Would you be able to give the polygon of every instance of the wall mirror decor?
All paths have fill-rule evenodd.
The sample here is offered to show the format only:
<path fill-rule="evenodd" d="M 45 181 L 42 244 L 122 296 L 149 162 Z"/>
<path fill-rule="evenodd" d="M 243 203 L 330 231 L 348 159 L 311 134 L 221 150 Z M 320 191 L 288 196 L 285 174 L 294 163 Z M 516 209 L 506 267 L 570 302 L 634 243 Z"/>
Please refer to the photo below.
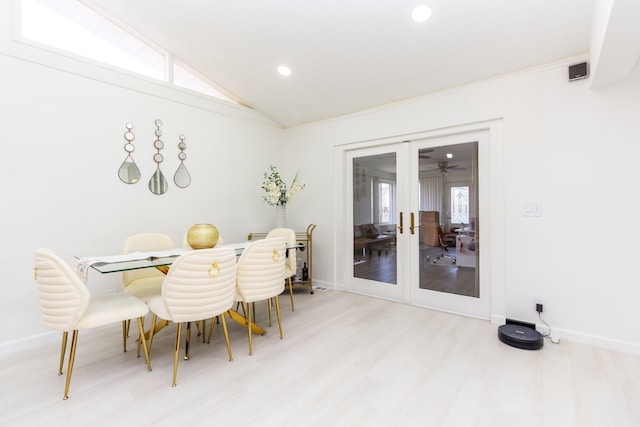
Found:
<path fill-rule="evenodd" d="M 160 128 L 162 124 L 161 120 L 156 120 L 155 124 L 157 128 L 155 132 L 156 138 L 154 145 L 157 151 L 153 158 L 157 164 L 157 168 L 155 172 L 152 176 L 149 182 L 149 188 L 151 192 L 157 195 L 164 194 L 168 189 L 168 183 L 161 170 L 160 165 L 163 160 L 163 155 L 159 152 L 164 148 L 164 144 L 160 137 L 162 136 L 162 132 Z"/>
<path fill-rule="evenodd" d="M 174 181 L 176 185 L 181 188 L 185 188 L 189 186 L 191 181 L 190 175 L 187 169 L 184 164 L 184 160 L 185 160 L 187 156 L 184 152 L 186 150 L 185 135 L 181 134 L 179 137 L 180 141 L 178 145 L 179 150 L 178 157 L 180 160 L 180 164 L 174 176 Z"/>
<path fill-rule="evenodd" d="M 132 157 L 131 154 L 135 149 L 133 142 L 135 136 L 132 131 L 133 127 L 132 123 L 127 123 L 126 126 L 127 131 L 125 132 L 124 137 L 126 141 L 124 148 L 127 153 L 127 156 L 119 169 L 118 174 L 121 181 L 128 184 L 133 184 L 139 181 L 141 174 L 139 169 Z"/>

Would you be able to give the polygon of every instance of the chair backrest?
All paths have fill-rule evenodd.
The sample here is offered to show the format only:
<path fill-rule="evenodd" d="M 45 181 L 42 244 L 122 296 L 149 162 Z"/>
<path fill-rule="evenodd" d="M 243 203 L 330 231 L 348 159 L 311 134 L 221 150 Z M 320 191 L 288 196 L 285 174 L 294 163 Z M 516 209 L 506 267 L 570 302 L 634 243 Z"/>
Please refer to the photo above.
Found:
<path fill-rule="evenodd" d="M 267 235 L 266 238 L 280 237 L 284 239 L 286 244 L 288 248 L 294 248 L 297 242 L 296 238 L 296 234 L 295 230 L 287 228 L 279 228 L 271 230 Z M 286 274 L 288 278 L 296 273 L 297 263 L 297 254 L 295 249 L 287 249 L 287 255 L 285 263 L 286 269 Z"/>
<path fill-rule="evenodd" d="M 84 284 L 73 270 L 50 249 L 41 248 L 35 252 L 35 278 L 37 286 L 41 317 L 46 326 L 55 330 L 64 331 L 71 331 L 85 312 L 90 300 L 90 293 Z"/>
<path fill-rule="evenodd" d="M 123 251 L 126 254 L 139 251 L 142 252 L 167 250 L 176 248 L 173 242 L 168 235 L 160 233 L 142 233 L 129 236 L 125 241 Z M 155 277 L 160 285 L 166 276 L 158 270 L 153 268 L 145 268 L 134 270 L 126 271 L 122 273 L 122 279 L 123 287 L 127 286 L 132 282 L 139 279 Z"/>
<path fill-rule="evenodd" d="M 237 301 L 251 302 L 263 300 L 278 295 L 284 290 L 286 245 L 283 238 L 269 238 L 252 242 L 244 249 L 237 263 L 236 297 Z"/>
<path fill-rule="evenodd" d="M 232 307 L 235 297 L 236 275 L 236 254 L 233 248 L 213 248 L 207 249 L 193 250 L 178 257 L 172 264 L 162 286 L 162 296 L 174 322 L 196 321 L 211 318 L 225 312 Z"/>
<path fill-rule="evenodd" d="M 183 237 L 182 247 L 189 250 L 193 249 L 190 245 L 187 238 L 188 232 L 186 232 Z M 223 245 L 224 243 L 224 241 L 220 235 L 215 246 L 213 247 L 218 247 Z"/>

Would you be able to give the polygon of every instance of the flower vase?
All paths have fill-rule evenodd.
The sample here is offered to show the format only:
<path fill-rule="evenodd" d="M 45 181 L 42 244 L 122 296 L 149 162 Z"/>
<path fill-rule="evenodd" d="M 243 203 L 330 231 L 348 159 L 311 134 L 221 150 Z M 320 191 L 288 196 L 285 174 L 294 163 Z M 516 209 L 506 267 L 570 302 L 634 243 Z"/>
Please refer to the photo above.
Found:
<path fill-rule="evenodd" d="M 276 215 L 275 228 L 286 228 L 286 206 L 284 205 L 277 205 L 276 208 Z"/>

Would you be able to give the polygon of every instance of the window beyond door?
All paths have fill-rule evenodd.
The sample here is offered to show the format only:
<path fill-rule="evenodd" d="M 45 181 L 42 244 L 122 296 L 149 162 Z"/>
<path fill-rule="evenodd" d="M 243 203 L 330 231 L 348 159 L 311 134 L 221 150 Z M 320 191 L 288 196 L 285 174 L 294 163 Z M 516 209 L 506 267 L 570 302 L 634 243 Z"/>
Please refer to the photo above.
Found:
<path fill-rule="evenodd" d="M 451 223 L 458 224 L 469 224 L 469 186 L 455 186 L 451 188 L 450 198 L 451 202 Z"/>

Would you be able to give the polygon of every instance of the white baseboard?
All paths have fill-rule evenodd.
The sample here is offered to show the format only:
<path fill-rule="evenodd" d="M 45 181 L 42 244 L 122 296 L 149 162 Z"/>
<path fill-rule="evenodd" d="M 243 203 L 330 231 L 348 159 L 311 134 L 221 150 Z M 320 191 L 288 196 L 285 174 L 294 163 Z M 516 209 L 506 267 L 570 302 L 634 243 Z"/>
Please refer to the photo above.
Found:
<path fill-rule="evenodd" d="M 552 330 L 554 339 L 560 339 L 594 346 L 602 348 L 636 355 L 640 355 L 640 343 L 618 340 L 577 331 L 563 329 L 554 327 Z M 34 348 L 43 344 L 47 344 L 53 342 L 60 342 L 61 338 L 61 332 L 51 331 L 37 335 L 28 337 L 13 341 L 0 344 L 0 356 Z M 501 315 L 491 315 L 491 324 L 500 325 L 506 323 L 506 317 Z M 336 289 L 333 283 L 324 281 L 320 281 L 314 280 L 314 287 L 318 286 L 330 289 Z M 544 324 L 536 325 L 536 327 L 539 331 L 548 332 L 548 329 Z"/>
<path fill-rule="evenodd" d="M 640 343 L 636 343 L 628 341 L 623 341 L 577 331 L 553 327 L 551 330 L 553 339 L 563 340 L 590 345 L 597 347 L 636 355 L 640 355 Z M 498 325 L 504 324 L 507 317 L 499 315 L 492 315 L 491 322 Z M 543 324 L 536 324 L 536 329 L 544 333 L 549 333 L 549 328 Z"/>
<path fill-rule="evenodd" d="M 56 331 L 49 331 L 43 333 L 0 344 L 0 356 L 18 352 L 24 350 L 29 350 L 46 344 L 55 343 L 60 347 L 62 340 L 62 332 Z M 114 323 L 110 325 L 106 325 L 96 328 L 87 329 L 81 331 L 81 335 L 88 335 L 94 333 L 103 328 L 114 327 Z M 71 342 L 71 332 L 67 341 Z M 117 324 L 115 327 L 118 328 Z"/>
<path fill-rule="evenodd" d="M 0 356 L 17 352 L 24 350 L 29 350 L 39 346 L 53 342 L 61 342 L 62 334 L 59 332 L 52 331 L 15 340 L 3 343 L 0 344 Z"/>

